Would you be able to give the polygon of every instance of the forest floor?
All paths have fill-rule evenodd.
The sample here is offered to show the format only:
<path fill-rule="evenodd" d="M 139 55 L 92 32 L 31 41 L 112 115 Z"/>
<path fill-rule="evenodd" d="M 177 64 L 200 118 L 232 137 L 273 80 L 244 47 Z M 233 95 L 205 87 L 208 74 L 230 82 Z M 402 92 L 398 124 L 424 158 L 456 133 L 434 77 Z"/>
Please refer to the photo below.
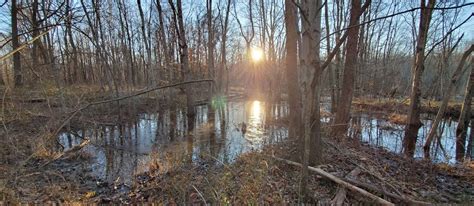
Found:
<path fill-rule="evenodd" d="M 137 175 L 133 185 L 100 182 L 91 175 L 87 165 L 91 158 L 89 153 L 79 151 L 66 155 L 59 150 L 49 149 L 57 147 L 50 137 L 62 122 L 74 109 L 85 102 L 109 98 L 96 90 L 87 91 L 82 88 L 76 88 L 59 97 L 57 92 L 51 91 L 50 98 L 38 98 L 30 93 L 26 94 L 3 95 L 2 102 L 1 120 L 4 128 L 1 132 L 0 157 L 0 204 L 5 203 L 34 202 L 39 203 L 52 202 L 75 203 L 120 203 L 157 202 L 172 204 L 195 203 L 254 203 L 258 204 L 295 203 L 298 199 L 298 195 L 301 169 L 276 160 L 273 156 L 298 162 L 297 145 L 293 140 L 289 139 L 277 144 L 267 146 L 261 151 L 250 152 L 242 155 L 232 164 L 225 164 L 211 156 L 190 164 L 185 160 L 177 161 L 172 169 L 163 169 L 158 162 L 150 171 Z M 468 203 L 474 201 L 474 170 L 470 164 L 456 165 L 434 164 L 427 161 L 407 159 L 399 155 L 377 148 L 351 141 L 339 141 L 325 136 L 324 141 L 324 164 L 318 167 L 336 176 L 343 178 L 357 167 L 361 170 L 360 174 L 351 178 L 360 183 L 362 188 L 395 203 L 404 203 L 365 186 L 371 185 L 377 189 L 415 200 L 433 203 Z M 133 118 L 135 113 L 156 111 L 157 99 L 152 95 L 129 101 L 124 101 L 120 111 L 111 104 L 100 106 L 83 112 L 71 120 L 71 126 L 78 126 L 95 123 L 114 124 L 122 118 Z M 311 172 L 308 184 L 308 202 L 330 203 L 338 192 L 339 185 Z M 371 203 L 371 200 L 350 191 L 345 202 Z"/>

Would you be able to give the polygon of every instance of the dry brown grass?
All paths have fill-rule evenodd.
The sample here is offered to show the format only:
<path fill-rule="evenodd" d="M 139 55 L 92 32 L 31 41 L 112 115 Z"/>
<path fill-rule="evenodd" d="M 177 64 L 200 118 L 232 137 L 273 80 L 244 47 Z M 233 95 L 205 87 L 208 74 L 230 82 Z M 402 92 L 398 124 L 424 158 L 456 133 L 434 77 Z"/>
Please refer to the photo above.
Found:
<path fill-rule="evenodd" d="M 393 123 L 402 125 L 406 124 L 407 119 L 407 115 L 404 114 L 392 113 L 388 116 L 388 120 Z"/>

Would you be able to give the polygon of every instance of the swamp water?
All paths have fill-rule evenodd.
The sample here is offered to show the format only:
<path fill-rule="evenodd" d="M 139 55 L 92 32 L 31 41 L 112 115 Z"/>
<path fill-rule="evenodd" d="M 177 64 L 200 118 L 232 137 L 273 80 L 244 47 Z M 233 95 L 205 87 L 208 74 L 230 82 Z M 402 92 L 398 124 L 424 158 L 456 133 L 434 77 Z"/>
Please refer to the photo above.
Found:
<path fill-rule="evenodd" d="M 396 153 L 402 153 L 402 145 L 405 125 L 394 124 L 383 118 L 377 117 L 376 115 L 358 114 L 351 119 L 351 126 L 349 130 L 349 136 L 360 139 L 362 141 L 376 147 L 381 147 Z M 456 163 L 455 155 L 456 153 L 456 128 L 459 122 L 449 119 L 444 119 L 440 122 L 437 134 L 441 137 L 439 142 L 436 138 L 430 149 L 430 155 L 434 163 L 447 163 L 452 164 Z M 421 121 L 423 126 L 419 129 L 414 158 L 422 159 L 424 154 L 423 151 L 423 146 L 432 124 L 432 120 L 425 116 Z M 469 127 L 466 135 L 469 137 L 471 130 Z M 468 145 L 468 139 L 467 137 L 465 145 Z"/>
<path fill-rule="evenodd" d="M 217 164 L 226 164 L 231 163 L 240 155 L 247 152 L 260 149 L 267 144 L 277 143 L 287 138 L 288 132 L 284 124 L 278 124 L 278 120 L 287 117 L 288 111 L 286 103 L 278 104 L 270 106 L 261 101 L 228 101 L 222 113 L 216 111 L 214 120 L 208 118 L 207 106 L 196 106 L 196 117 L 194 121 L 188 121 L 184 111 L 180 110 L 171 111 L 166 110 L 155 113 L 140 114 L 136 121 L 116 126 L 97 126 L 80 130 L 65 132 L 59 135 L 60 142 L 67 149 L 79 144 L 85 137 L 91 140 L 90 144 L 82 149 L 93 157 L 88 165 L 94 177 L 107 182 L 120 181 L 128 184 L 132 183 L 134 175 L 159 167 L 160 171 L 165 172 L 170 170 L 180 162 L 186 162 L 194 164 L 206 164 L 205 160 L 211 158 Z M 402 141 L 404 125 L 394 124 L 380 117 L 366 114 L 355 114 L 352 119 L 349 135 L 373 146 L 380 147 L 399 154 L 402 150 Z M 455 136 L 456 122 L 446 120 L 441 125 L 443 129 L 441 143 L 446 151 L 446 155 L 437 147 L 433 147 L 432 154 L 435 162 L 455 163 Z M 422 158 L 422 145 L 431 125 L 431 120 L 423 120 L 424 126 L 420 128 L 415 157 Z M 327 122 L 329 118 L 324 118 L 322 122 Z M 221 124 L 221 119 L 225 119 L 225 124 Z"/>
<path fill-rule="evenodd" d="M 115 126 L 100 126 L 61 133 L 59 137 L 60 142 L 67 149 L 79 144 L 85 136 L 92 142 L 82 149 L 93 157 L 90 165 L 92 172 L 96 177 L 104 181 L 111 182 L 117 180 L 130 184 L 135 174 L 148 171 L 151 165 L 158 165 L 163 172 L 184 161 L 198 164 L 208 158 L 217 160 L 215 164 L 231 163 L 242 153 L 261 149 L 264 145 L 279 142 L 288 136 L 286 127 L 268 124 L 268 119 L 279 119 L 285 117 L 288 113 L 286 104 L 279 104 L 270 106 L 261 101 L 230 101 L 223 110 L 224 116 L 216 110 L 214 121 L 209 119 L 207 106 L 196 106 L 196 116 L 194 122 L 188 121 L 185 112 L 179 109 L 175 111 L 166 110 L 156 113 L 140 114 L 137 121 Z M 221 124 L 221 119 L 225 119 L 225 124 Z"/>

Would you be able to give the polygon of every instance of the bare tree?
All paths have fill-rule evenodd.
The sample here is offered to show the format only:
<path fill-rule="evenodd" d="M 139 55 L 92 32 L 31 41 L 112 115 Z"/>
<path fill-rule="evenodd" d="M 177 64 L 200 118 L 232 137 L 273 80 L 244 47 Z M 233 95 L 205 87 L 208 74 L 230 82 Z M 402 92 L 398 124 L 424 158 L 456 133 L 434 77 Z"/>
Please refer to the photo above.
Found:
<path fill-rule="evenodd" d="M 320 78 L 321 72 L 319 55 L 321 32 L 321 1 L 302 0 L 301 4 L 302 26 L 302 39 L 300 59 L 302 76 L 301 83 L 303 110 L 304 133 L 303 144 L 303 161 L 302 178 L 300 188 L 300 195 L 301 197 L 305 196 L 306 190 L 306 185 L 308 173 L 307 166 L 320 164 L 322 160 L 320 125 Z"/>
<path fill-rule="evenodd" d="M 298 84 L 298 75 L 297 52 L 297 11 L 295 6 L 292 0 L 285 0 L 285 10 L 286 40 L 286 73 L 288 88 L 289 113 L 290 118 L 289 133 L 289 137 L 299 139 L 301 136 L 301 96 Z"/>
<path fill-rule="evenodd" d="M 207 52 L 208 50 L 207 62 L 208 76 L 211 80 L 215 78 L 214 57 L 215 44 L 214 35 L 215 32 L 213 26 L 212 5 L 212 0 L 206 0 L 206 4 L 207 12 L 206 17 L 207 17 L 208 39 L 208 45 Z M 209 93 L 208 100 L 209 98 L 208 116 L 212 119 L 214 116 L 214 110 L 212 106 L 212 96 L 214 91 L 213 91 L 215 86 L 212 82 L 209 85 Z"/>
<path fill-rule="evenodd" d="M 343 135 L 346 133 L 348 127 L 348 123 L 350 119 L 350 109 L 352 101 L 354 86 L 354 74 L 357 67 L 357 58 L 359 31 L 358 20 L 361 13 L 361 4 L 360 0 L 352 0 L 351 12 L 350 21 L 347 38 L 347 46 L 344 70 L 343 77 L 343 81 L 340 99 L 338 99 L 338 108 L 336 113 L 334 130 L 338 136 Z"/>
<path fill-rule="evenodd" d="M 192 79 L 191 72 L 190 67 L 189 69 L 188 48 L 186 38 L 183 18 L 182 5 L 181 0 L 177 0 L 176 8 L 172 0 L 168 0 L 170 6 L 174 14 L 174 20 L 177 36 L 178 34 L 179 48 L 179 52 L 182 70 L 186 82 Z M 192 85 L 186 85 L 185 88 L 186 97 L 187 105 L 187 116 L 192 119 L 195 115 L 193 98 L 192 89 Z"/>
<path fill-rule="evenodd" d="M 411 89 L 409 110 L 408 115 L 407 124 L 405 128 L 405 136 L 403 142 L 404 154 L 409 157 L 413 157 L 419 129 L 421 127 L 420 114 L 421 77 L 423 73 L 424 68 L 425 52 L 425 48 L 427 40 L 428 32 L 432 14 L 433 8 L 435 4 L 436 0 L 428 0 L 428 4 L 426 4 L 426 0 L 421 0 L 421 12 L 419 26 L 418 36 L 416 42 L 416 47 L 415 58 L 412 71 L 412 82 Z"/>

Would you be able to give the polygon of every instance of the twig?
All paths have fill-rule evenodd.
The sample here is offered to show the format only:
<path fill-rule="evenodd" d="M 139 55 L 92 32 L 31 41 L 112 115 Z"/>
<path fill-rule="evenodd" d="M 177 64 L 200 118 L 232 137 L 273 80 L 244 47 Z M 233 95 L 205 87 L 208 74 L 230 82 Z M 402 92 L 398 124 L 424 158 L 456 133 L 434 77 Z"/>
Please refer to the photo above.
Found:
<path fill-rule="evenodd" d="M 207 205 L 207 203 L 204 197 L 200 191 L 193 185 L 192 186 L 199 195 L 204 202 L 205 205 Z"/>
<path fill-rule="evenodd" d="M 52 27 L 37 36 L 32 39 L 19 47 L 5 55 L 1 57 L 0 58 L 0 62 L 1 62 L 8 58 L 14 54 L 25 48 L 30 44 L 31 44 L 38 39 L 45 35 L 55 27 Z"/>
<path fill-rule="evenodd" d="M 9 136 L 9 132 L 6 126 L 5 119 L 6 119 L 5 112 L 5 101 L 6 95 L 8 91 L 9 87 L 7 87 L 9 86 L 5 87 L 5 90 L 3 95 L 2 104 L 2 122 L 4 130 L 5 130 L 6 136 Z"/>
<path fill-rule="evenodd" d="M 432 51 L 433 53 L 433 50 L 447 38 L 448 38 L 451 33 L 452 33 L 467 22 L 468 22 L 468 20 L 474 16 L 474 12 L 462 22 L 455 27 L 451 29 L 437 42 L 432 46 L 425 56 L 426 59 Z M 453 48 L 454 49 L 449 52 L 452 52 L 455 48 L 464 35 L 464 32 L 461 37 L 458 40 Z"/>

